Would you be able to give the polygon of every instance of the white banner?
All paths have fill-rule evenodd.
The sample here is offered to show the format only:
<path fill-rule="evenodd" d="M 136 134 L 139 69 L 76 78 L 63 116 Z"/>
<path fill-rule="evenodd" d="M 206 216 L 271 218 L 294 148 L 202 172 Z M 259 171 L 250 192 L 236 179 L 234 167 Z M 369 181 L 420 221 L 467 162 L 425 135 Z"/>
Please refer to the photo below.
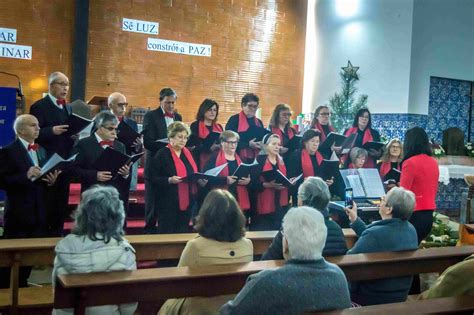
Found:
<path fill-rule="evenodd" d="M 155 22 L 151 22 L 138 20 L 133 19 L 123 18 L 122 25 L 122 30 L 125 31 L 141 33 L 157 35 L 159 32 L 159 23 Z"/>
<path fill-rule="evenodd" d="M 0 43 L 0 57 L 9 58 L 21 59 L 30 60 L 32 59 L 32 47 L 30 46 L 16 45 Z"/>
<path fill-rule="evenodd" d="M 211 57 L 211 50 L 212 46 L 210 45 L 190 43 L 175 41 L 160 39 L 152 38 L 148 38 L 147 48 L 148 50 L 181 54 L 197 56 L 202 56 Z"/>
<path fill-rule="evenodd" d="M 0 28 L 0 42 L 8 42 L 15 43 L 17 39 L 17 31 L 16 29 L 4 28 Z"/>

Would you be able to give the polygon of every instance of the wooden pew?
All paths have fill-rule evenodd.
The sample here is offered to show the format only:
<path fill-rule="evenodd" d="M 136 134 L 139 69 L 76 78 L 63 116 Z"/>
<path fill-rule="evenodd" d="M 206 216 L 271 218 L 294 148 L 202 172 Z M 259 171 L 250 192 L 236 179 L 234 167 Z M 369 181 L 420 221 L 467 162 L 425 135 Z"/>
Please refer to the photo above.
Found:
<path fill-rule="evenodd" d="M 151 303 L 158 300 L 194 296 L 211 296 L 236 293 L 242 288 L 248 276 L 265 269 L 280 267 L 285 262 L 281 261 L 260 261 L 242 264 L 203 266 L 194 268 L 184 267 L 145 269 L 133 271 L 125 271 L 105 273 L 60 275 L 58 279 L 54 300 L 55 308 L 75 307 L 75 314 L 84 314 L 85 307 L 89 306 L 135 302 Z M 379 279 L 389 277 L 404 276 L 430 272 L 442 272 L 448 267 L 462 260 L 466 257 L 474 253 L 474 246 L 437 248 L 403 252 L 390 252 L 327 257 L 328 261 L 335 263 L 343 270 L 348 280 L 354 281 Z"/>
<path fill-rule="evenodd" d="M 353 308 L 327 312 L 314 312 L 309 314 L 345 315 L 360 314 L 371 314 L 376 315 L 389 313 L 394 314 L 472 314 L 474 309 L 474 296 L 459 296 L 457 297 L 450 297 L 425 300 L 418 300 L 378 305 L 367 306 L 359 308 Z"/>
<path fill-rule="evenodd" d="M 18 239 L 0 240 L 0 267 L 10 267 L 12 271 L 10 288 L 11 292 L 7 289 L 0 290 L 0 309 L 10 305 L 15 314 L 18 305 L 31 303 L 31 299 L 25 298 L 25 302 L 19 301 L 18 275 L 20 266 L 52 265 L 55 257 L 54 249 L 60 238 L 37 238 L 33 239 Z M 182 251 L 189 240 L 196 237 L 197 233 L 187 233 L 183 234 L 151 235 L 130 235 L 126 237 L 136 250 L 136 255 L 137 261 L 157 260 L 168 259 L 179 259 Z M 262 255 L 267 249 L 276 233 L 276 231 L 260 231 L 258 232 L 247 232 L 246 237 L 252 240 L 254 248 L 254 255 Z M 351 248 L 355 242 L 357 238 L 352 229 L 343 229 L 348 247 Z M 48 299 L 38 293 L 39 299 L 43 301 Z M 7 304 L 4 303 L 10 299 L 12 301 Z M 50 294 L 49 298 L 52 304 L 52 297 Z M 37 287 L 30 290 L 39 290 Z"/>

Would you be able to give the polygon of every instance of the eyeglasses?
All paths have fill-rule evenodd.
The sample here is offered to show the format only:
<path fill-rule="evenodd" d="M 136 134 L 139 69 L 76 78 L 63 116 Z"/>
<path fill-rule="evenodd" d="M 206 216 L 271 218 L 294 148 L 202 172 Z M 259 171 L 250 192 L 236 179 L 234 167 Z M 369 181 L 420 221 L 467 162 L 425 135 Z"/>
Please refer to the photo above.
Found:
<path fill-rule="evenodd" d="M 69 86 L 69 83 L 67 82 L 53 82 L 53 84 L 56 84 L 62 86 L 60 87 L 65 87 Z"/>
<path fill-rule="evenodd" d="M 320 116 L 329 116 L 332 114 L 328 112 L 322 112 L 324 113 L 319 113 Z"/>
<path fill-rule="evenodd" d="M 257 104 L 257 105 L 245 104 L 244 106 L 252 109 L 256 109 L 260 106 Z"/>
<path fill-rule="evenodd" d="M 237 145 L 238 141 L 222 141 L 230 145 Z"/>
<path fill-rule="evenodd" d="M 290 113 L 281 113 L 282 116 L 290 117 L 293 115 Z"/>
<path fill-rule="evenodd" d="M 101 127 L 106 129 L 107 130 L 111 132 L 114 131 L 118 134 L 120 131 L 119 129 L 118 131 L 118 128 L 110 126 L 106 127 L 107 126 L 101 126 Z"/>

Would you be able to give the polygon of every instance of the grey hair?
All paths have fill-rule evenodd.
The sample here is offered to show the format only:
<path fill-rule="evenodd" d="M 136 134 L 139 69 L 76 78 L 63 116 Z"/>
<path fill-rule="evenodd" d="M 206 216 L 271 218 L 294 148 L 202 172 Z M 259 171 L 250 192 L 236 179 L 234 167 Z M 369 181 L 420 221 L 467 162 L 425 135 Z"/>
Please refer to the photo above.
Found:
<path fill-rule="evenodd" d="M 368 151 L 362 148 L 356 147 L 355 147 L 351 149 L 350 154 L 350 159 L 352 163 L 355 163 L 356 159 L 362 156 L 364 156 L 366 159 L 368 156 Z"/>
<path fill-rule="evenodd" d="M 123 228 L 125 217 L 123 202 L 119 198 L 119 194 L 116 188 L 109 186 L 95 185 L 82 193 L 81 197 L 81 201 L 74 215 L 75 223 L 72 233 L 77 235 L 86 236 L 93 241 L 102 240 L 107 244 L 112 238 L 121 241 L 124 234 Z"/>
<path fill-rule="evenodd" d="M 392 218 L 398 218 L 404 220 L 408 220 L 411 216 L 413 212 L 415 204 L 415 197 L 414 193 L 401 187 L 394 187 L 387 193 L 386 198 L 386 206 L 392 208 Z"/>
<path fill-rule="evenodd" d="M 67 77 L 64 73 L 57 71 L 52 73 L 51 73 L 48 78 L 48 86 L 49 86 L 56 81 L 59 77 L 59 76 L 63 75 Z"/>
<path fill-rule="evenodd" d="M 318 177 L 308 177 L 300 186 L 298 190 L 298 198 L 302 201 L 305 206 L 309 206 L 317 209 L 318 210 L 325 210 L 329 203 L 331 197 L 329 189 L 325 181 Z"/>
<path fill-rule="evenodd" d="M 270 142 L 271 139 L 275 138 L 279 140 L 281 143 L 281 138 L 276 134 L 267 134 L 263 137 L 262 142 L 263 145 L 262 148 L 259 154 L 260 155 L 266 155 L 267 153 L 266 148 L 265 150 L 266 145 Z"/>
<path fill-rule="evenodd" d="M 118 92 L 113 92 L 113 93 L 109 95 L 107 102 L 108 105 L 112 104 L 119 96 L 123 96 L 125 99 L 125 97 L 122 93 Z"/>
<path fill-rule="evenodd" d="M 327 227 L 326 227 L 323 215 L 318 211 L 308 206 L 304 206 L 290 209 L 283 219 L 283 231 L 284 237 L 287 241 L 288 245 L 288 259 L 309 260 L 314 260 L 322 258 L 322 253 L 327 237 Z"/>
<path fill-rule="evenodd" d="M 222 132 L 219 138 L 220 138 L 220 141 L 227 141 L 232 138 L 236 138 L 238 142 L 240 139 L 240 137 L 238 133 L 234 131 L 230 130 L 226 130 Z"/>
<path fill-rule="evenodd" d="M 25 124 L 24 120 L 28 117 L 33 116 L 28 114 L 24 114 L 19 116 L 15 119 L 13 126 L 13 130 L 14 128 L 15 134 L 17 134 L 18 136 L 19 131 L 23 126 Z"/>
<path fill-rule="evenodd" d="M 118 120 L 116 116 L 112 113 L 108 111 L 103 111 L 96 115 L 94 122 L 95 122 L 95 126 L 97 129 L 102 126 L 103 126 L 109 122 L 115 125 L 118 124 Z"/>

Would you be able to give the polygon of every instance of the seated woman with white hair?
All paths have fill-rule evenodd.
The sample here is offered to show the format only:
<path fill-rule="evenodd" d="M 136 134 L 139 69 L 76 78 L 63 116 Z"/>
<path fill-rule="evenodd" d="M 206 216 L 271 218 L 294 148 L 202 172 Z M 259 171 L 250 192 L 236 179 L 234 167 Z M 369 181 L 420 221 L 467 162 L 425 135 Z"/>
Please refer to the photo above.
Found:
<path fill-rule="evenodd" d="M 57 276 L 63 274 L 101 272 L 128 270 L 136 270 L 135 250 L 123 236 L 123 228 L 125 216 L 123 203 L 119 198 L 119 194 L 116 188 L 109 186 L 101 186 L 95 185 L 81 194 L 81 201 L 75 213 L 75 224 L 71 234 L 59 241 L 55 249 L 56 255 L 54 262 L 53 277 L 53 285 L 55 284 Z M 135 313 L 137 303 L 87 307 L 86 314 L 91 315 L 105 314 L 109 315 L 118 314 L 123 315 Z M 74 314 L 74 309 L 55 309 L 52 314 Z"/>
<path fill-rule="evenodd" d="M 308 177 L 300 186 L 298 190 L 298 206 L 309 206 L 321 212 L 324 217 L 324 222 L 327 228 L 327 237 L 323 251 L 323 256 L 329 256 L 344 255 L 347 250 L 347 246 L 343 232 L 340 226 L 334 221 L 330 219 L 327 207 L 329 203 L 331 195 L 328 186 L 325 181 L 318 177 Z M 262 256 L 261 260 L 283 260 L 282 243 L 283 236 L 280 230 L 273 240 L 270 246 Z"/>
<path fill-rule="evenodd" d="M 418 240 L 416 231 L 412 224 L 408 221 L 413 211 L 415 203 L 415 197 L 413 193 L 403 188 L 395 187 L 390 190 L 385 197 L 381 200 L 379 212 L 382 219 L 367 226 L 361 219 L 357 217 L 357 206 L 353 202 L 353 207 L 345 209 L 351 223 L 351 227 L 359 237 L 353 248 L 350 249 L 347 254 L 369 253 L 376 252 L 397 251 L 414 250 L 418 248 Z M 351 282 L 350 287 L 352 301 L 362 305 L 369 305 L 401 302 L 406 300 L 408 293 L 410 289 L 413 277 L 408 275 L 407 277 L 401 277 L 359 282 Z"/>
<path fill-rule="evenodd" d="M 327 231 L 323 215 L 318 211 L 310 207 L 305 206 L 290 209 L 283 219 L 283 251 L 286 262 L 281 268 L 264 270 L 249 277 L 245 286 L 234 299 L 226 303 L 220 310 L 220 314 L 299 314 L 304 312 L 330 310 L 346 308 L 351 306 L 347 282 L 345 275 L 337 265 L 327 262 L 322 256 L 322 252 L 326 239 Z"/>

